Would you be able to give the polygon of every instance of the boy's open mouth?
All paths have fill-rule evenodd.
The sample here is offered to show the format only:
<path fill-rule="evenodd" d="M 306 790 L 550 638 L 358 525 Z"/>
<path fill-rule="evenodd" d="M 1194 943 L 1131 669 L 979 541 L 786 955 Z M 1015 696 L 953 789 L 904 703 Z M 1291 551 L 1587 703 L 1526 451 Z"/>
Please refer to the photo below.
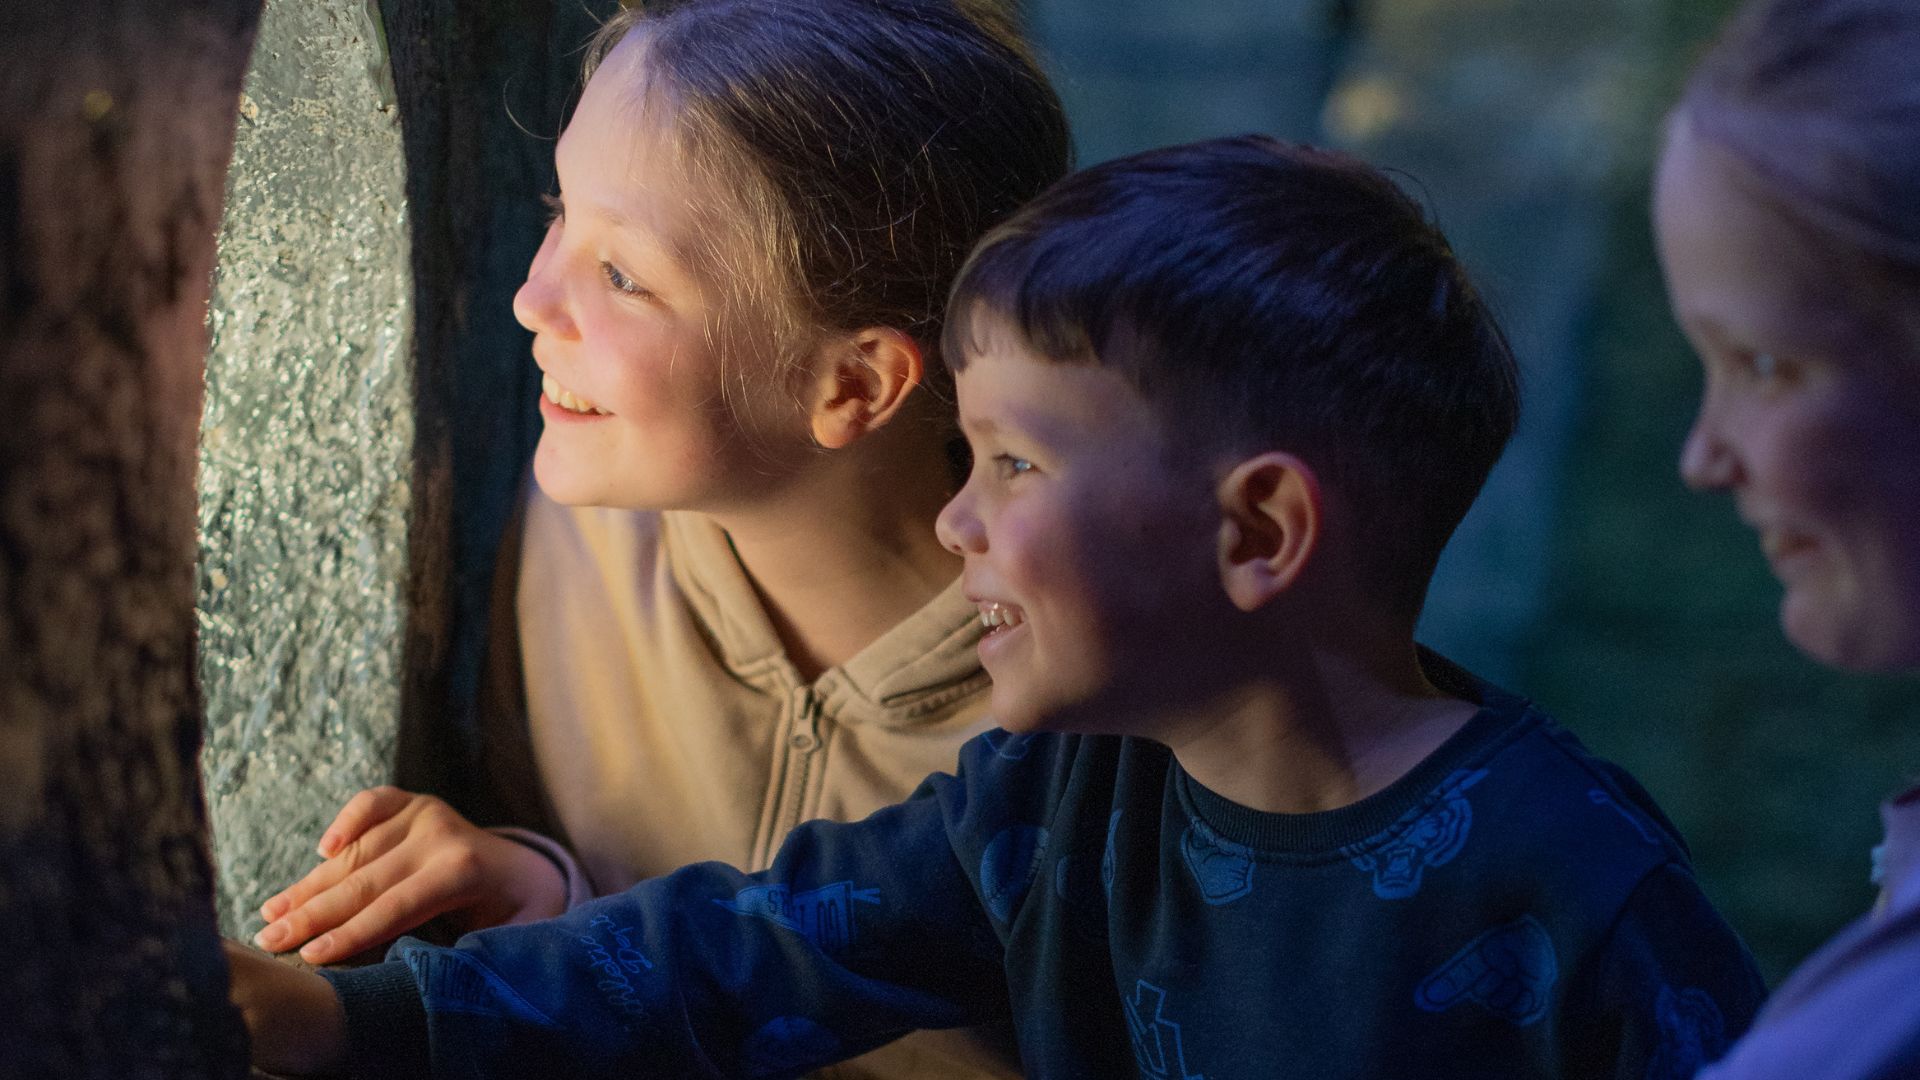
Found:
<path fill-rule="evenodd" d="M 1003 630 L 1014 628 L 1024 623 L 1024 614 L 1018 607 L 998 602 L 981 602 L 980 607 L 982 624 L 990 634 Z"/>
<path fill-rule="evenodd" d="M 549 374 L 543 373 L 542 388 L 544 396 L 551 402 L 568 411 L 585 415 L 611 415 L 587 400 L 565 389 Z"/>

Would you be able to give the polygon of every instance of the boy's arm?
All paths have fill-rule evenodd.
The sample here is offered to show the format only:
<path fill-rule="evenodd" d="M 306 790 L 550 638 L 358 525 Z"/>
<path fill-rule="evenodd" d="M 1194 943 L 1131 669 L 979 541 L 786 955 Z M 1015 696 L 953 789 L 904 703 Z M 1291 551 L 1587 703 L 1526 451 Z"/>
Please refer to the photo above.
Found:
<path fill-rule="evenodd" d="M 1705 897 L 1688 868 L 1672 861 L 1653 870 L 1642 880 L 1620 914 L 1603 950 L 1592 960 L 1590 984 L 1570 999 L 1568 1052 L 1571 1076 L 1611 1080 L 1690 1080 L 1702 1066 L 1723 1056 L 1730 1044 L 1750 1026 L 1767 992 L 1750 952 Z"/>
<path fill-rule="evenodd" d="M 788 1076 L 862 1052 L 915 1028 L 956 1026 L 997 1019 L 1006 1007 L 1000 942 L 955 851 L 953 830 L 966 814 L 965 783 L 937 775 L 911 800 L 852 825 L 812 822 L 793 831 L 769 871 L 750 876 L 716 863 L 699 864 L 589 904 L 550 922 L 478 932 L 446 950 L 403 940 L 385 964 L 329 974 L 345 1011 L 353 1067 L 363 1077 L 571 1075 Z"/>
<path fill-rule="evenodd" d="M 240 1012 L 249 1034 L 253 1063 L 272 1074 L 330 1076 L 344 1068 L 346 1051 L 345 1015 L 338 999 L 319 974 L 229 940 L 223 943 L 229 974 L 230 999 Z"/>

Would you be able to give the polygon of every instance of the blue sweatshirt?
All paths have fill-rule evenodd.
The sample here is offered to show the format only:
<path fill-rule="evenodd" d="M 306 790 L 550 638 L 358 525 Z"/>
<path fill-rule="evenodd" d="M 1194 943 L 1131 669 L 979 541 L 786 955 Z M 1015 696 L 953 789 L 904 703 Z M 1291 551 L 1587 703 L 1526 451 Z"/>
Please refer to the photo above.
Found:
<path fill-rule="evenodd" d="M 794 1077 L 921 1027 L 994 1024 L 1011 1027 L 1031 1079 L 1245 1080 L 1437 1077 L 1687 1078 L 1748 1026 L 1765 990 L 1747 951 L 1699 890 L 1674 829 L 1639 786 L 1524 701 L 1448 668 L 1436 680 L 1483 707 L 1463 729 L 1394 785 L 1345 809 L 1298 815 L 1251 811 L 1199 786 L 1162 745 L 1133 737 L 986 734 L 966 746 L 956 776 L 934 775 L 908 801 L 853 824 L 812 822 L 792 832 L 771 869 L 751 876 L 715 863 L 694 865 L 543 923 L 478 932 L 445 949 L 403 940 L 380 966 L 328 973 L 346 1006 L 353 1067 L 361 1077 Z"/>

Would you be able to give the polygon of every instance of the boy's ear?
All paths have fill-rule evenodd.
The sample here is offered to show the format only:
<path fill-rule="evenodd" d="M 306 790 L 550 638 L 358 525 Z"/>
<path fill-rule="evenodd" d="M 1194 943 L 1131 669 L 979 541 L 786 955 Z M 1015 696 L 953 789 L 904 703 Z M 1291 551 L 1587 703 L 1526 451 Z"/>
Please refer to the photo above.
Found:
<path fill-rule="evenodd" d="M 891 421 L 924 377 L 924 359 L 919 345 L 908 335 L 893 328 L 873 327 L 834 340 L 815 379 L 810 412 L 811 432 L 816 443 L 828 449 L 840 449 Z"/>
<path fill-rule="evenodd" d="M 1233 603 L 1243 611 L 1253 612 L 1294 585 L 1317 548 L 1325 518 L 1321 487 L 1311 468 L 1296 455 L 1270 451 L 1240 462 L 1220 481 L 1217 492 L 1222 514 L 1219 549 L 1219 567 L 1224 587 Z"/>

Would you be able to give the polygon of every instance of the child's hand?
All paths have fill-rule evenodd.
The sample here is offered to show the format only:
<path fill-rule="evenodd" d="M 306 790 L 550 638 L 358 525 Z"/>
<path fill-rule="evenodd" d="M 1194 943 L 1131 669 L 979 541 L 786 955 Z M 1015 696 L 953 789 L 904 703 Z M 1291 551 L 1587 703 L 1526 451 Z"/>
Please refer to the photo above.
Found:
<path fill-rule="evenodd" d="M 559 871 L 546 857 L 524 845 L 476 827 L 440 799 L 387 786 L 361 791 L 348 802 L 322 837 L 321 853 L 328 858 L 299 882 L 266 901 L 260 913 L 270 923 L 254 940 L 262 948 L 278 953 L 303 945 L 299 956 L 310 964 L 326 964 L 350 957 L 448 912 L 462 931 L 558 916 L 565 911 L 566 889 Z"/>
<path fill-rule="evenodd" d="M 230 970 L 230 998 L 241 1013 L 250 1036 L 252 1063 L 270 1073 L 306 1076 L 341 1072 L 346 1062 L 346 1015 L 333 988 L 320 976 L 233 942 L 223 942 Z"/>

